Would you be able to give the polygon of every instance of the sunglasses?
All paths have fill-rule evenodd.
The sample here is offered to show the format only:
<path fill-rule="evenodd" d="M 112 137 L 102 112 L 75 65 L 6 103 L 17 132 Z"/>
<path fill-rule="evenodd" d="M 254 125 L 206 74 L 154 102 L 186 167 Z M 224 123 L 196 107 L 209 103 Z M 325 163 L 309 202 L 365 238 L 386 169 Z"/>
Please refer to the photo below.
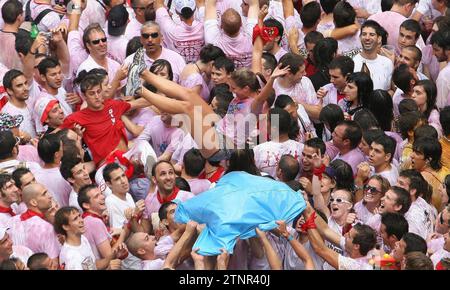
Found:
<path fill-rule="evenodd" d="M 159 37 L 159 33 L 157 32 L 153 32 L 155 33 L 142 33 L 141 35 L 144 39 L 148 39 L 150 37 L 154 39 L 155 38 Z"/>
<path fill-rule="evenodd" d="M 439 218 L 440 220 L 440 224 L 445 225 L 447 224 L 444 219 L 443 214 L 444 213 L 441 213 Z"/>
<path fill-rule="evenodd" d="M 329 199 L 330 203 L 335 202 L 339 204 L 342 203 L 347 203 L 351 204 L 352 203 L 348 201 L 341 198 L 336 198 L 336 199 L 332 197 Z"/>
<path fill-rule="evenodd" d="M 90 44 L 97 45 L 101 42 L 100 41 L 104 43 L 108 42 L 107 41 L 107 38 L 105 37 L 105 38 L 97 39 L 90 41 L 92 43 Z"/>
<path fill-rule="evenodd" d="M 380 191 L 379 191 L 374 187 L 368 185 L 364 185 L 364 187 L 363 188 L 365 192 L 368 192 L 373 195 L 376 194 L 380 193 Z"/>
<path fill-rule="evenodd" d="M 21 141 L 21 139 L 19 137 L 15 136 L 15 140 L 16 140 L 15 146 L 16 146 L 20 145 Z"/>

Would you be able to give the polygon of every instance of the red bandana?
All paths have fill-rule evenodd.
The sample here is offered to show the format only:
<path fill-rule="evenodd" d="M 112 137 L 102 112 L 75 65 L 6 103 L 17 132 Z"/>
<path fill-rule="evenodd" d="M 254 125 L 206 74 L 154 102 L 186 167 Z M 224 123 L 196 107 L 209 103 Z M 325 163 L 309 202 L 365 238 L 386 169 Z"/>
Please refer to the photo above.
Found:
<path fill-rule="evenodd" d="M 0 206 L 0 213 L 7 213 L 11 215 L 11 216 L 15 216 L 15 214 L 12 209 L 11 207 L 6 207 Z"/>
<path fill-rule="evenodd" d="M 20 216 L 21 221 L 24 221 L 29 219 L 35 216 L 37 216 L 43 219 L 45 218 L 44 214 L 38 213 L 29 209 L 21 215 Z"/>
<path fill-rule="evenodd" d="M 201 173 L 198 177 L 200 179 L 207 179 L 212 183 L 214 183 L 218 181 L 222 176 L 225 170 L 222 166 L 219 166 L 211 177 L 207 178 L 206 176 L 206 172 L 205 171 Z"/>
<path fill-rule="evenodd" d="M 257 25 L 256 24 L 253 30 L 253 34 L 252 43 L 254 43 L 258 35 L 259 36 L 260 36 L 264 44 L 265 44 L 270 41 L 273 41 L 279 34 L 278 28 L 276 27 L 260 27 Z"/>
<path fill-rule="evenodd" d="M 340 100 L 345 98 L 345 94 L 338 92 L 337 93 L 337 102 L 341 101 Z"/>
<path fill-rule="evenodd" d="M 133 177 L 134 169 L 134 165 L 124 156 L 122 155 L 125 153 L 119 150 L 116 150 L 106 158 L 105 163 L 105 164 L 109 164 L 115 162 L 116 157 L 120 164 L 126 167 L 125 175 L 126 175 L 128 179 L 131 179 L 132 175 Z"/>
<path fill-rule="evenodd" d="M 174 188 L 171 194 L 166 198 L 162 196 L 161 195 L 158 190 L 156 195 L 159 202 L 161 204 L 172 201 L 172 200 L 176 198 L 179 191 L 179 188 L 175 187 Z"/>

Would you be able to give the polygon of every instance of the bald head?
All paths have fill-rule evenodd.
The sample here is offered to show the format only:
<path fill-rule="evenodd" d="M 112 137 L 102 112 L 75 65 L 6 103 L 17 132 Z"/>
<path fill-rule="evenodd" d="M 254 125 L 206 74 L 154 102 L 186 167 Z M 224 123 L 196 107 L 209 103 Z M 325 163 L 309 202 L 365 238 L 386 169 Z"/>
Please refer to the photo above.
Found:
<path fill-rule="evenodd" d="M 23 201 L 26 203 L 27 207 L 32 199 L 36 199 L 36 197 L 46 189 L 43 185 L 38 183 L 33 183 L 35 184 L 30 184 L 25 187 L 22 192 L 22 195 Z"/>
<path fill-rule="evenodd" d="M 294 180 L 299 172 L 300 168 L 299 163 L 296 158 L 290 155 L 283 155 L 280 159 L 278 163 L 278 167 L 280 171 L 280 176 L 277 176 L 281 181 L 286 182 L 293 180 Z"/>
<path fill-rule="evenodd" d="M 142 246 L 142 242 L 141 242 L 146 234 L 142 232 L 138 232 L 133 234 L 132 234 L 126 243 L 127 247 L 131 254 L 135 256 L 140 258 L 140 254 L 139 256 L 138 251 Z"/>
<path fill-rule="evenodd" d="M 221 25 L 223 30 L 228 36 L 233 37 L 237 35 L 238 34 L 242 24 L 242 22 L 240 14 L 235 10 L 231 8 L 229 8 L 222 14 L 221 21 Z"/>
<path fill-rule="evenodd" d="M 22 192 L 23 200 L 29 209 L 39 212 L 44 213 L 48 211 L 52 206 L 53 199 L 51 194 L 49 192 L 46 187 L 41 184 L 37 183 L 26 185 Z"/>
<path fill-rule="evenodd" d="M 129 252 L 135 256 L 143 260 L 149 260 L 154 259 L 154 249 L 156 245 L 156 241 L 155 237 L 142 232 L 138 232 L 133 234 L 126 242 Z"/>

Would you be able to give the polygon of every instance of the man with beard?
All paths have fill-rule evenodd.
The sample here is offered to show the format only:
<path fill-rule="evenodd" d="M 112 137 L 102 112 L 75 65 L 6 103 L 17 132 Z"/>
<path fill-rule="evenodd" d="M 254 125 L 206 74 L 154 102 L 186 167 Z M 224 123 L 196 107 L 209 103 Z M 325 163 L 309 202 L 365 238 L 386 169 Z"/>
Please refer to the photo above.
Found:
<path fill-rule="evenodd" d="M 285 49 L 280 46 L 283 34 L 284 34 L 284 30 L 283 26 L 278 20 L 271 18 L 264 21 L 264 27 L 276 28 L 277 31 L 278 29 L 278 33 L 273 35 L 275 36 L 274 37 L 264 45 L 264 51 L 271 53 L 276 58 L 277 62 L 278 62 L 283 55 L 287 53 Z"/>
<path fill-rule="evenodd" d="M 376 21 L 367 20 L 361 27 L 361 31 L 360 38 L 362 47 L 362 51 L 353 58 L 355 64 L 354 69 L 355 72 L 364 72 L 369 73 L 374 85 L 374 90 L 379 89 L 388 90 L 390 87 L 393 68 L 393 62 L 388 58 L 378 54 L 378 47 L 381 42 L 381 38 L 382 38 L 380 25 Z"/>
<path fill-rule="evenodd" d="M 395 140 L 391 137 L 384 134 L 374 140 L 370 145 L 369 163 L 373 168 L 373 174 L 381 175 L 387 179 L 392 186 L 396 184 L 398 176 L 398 171 L 396 167 L 392 162 L 393 158 L 395 152 L 396 144 Z"/>

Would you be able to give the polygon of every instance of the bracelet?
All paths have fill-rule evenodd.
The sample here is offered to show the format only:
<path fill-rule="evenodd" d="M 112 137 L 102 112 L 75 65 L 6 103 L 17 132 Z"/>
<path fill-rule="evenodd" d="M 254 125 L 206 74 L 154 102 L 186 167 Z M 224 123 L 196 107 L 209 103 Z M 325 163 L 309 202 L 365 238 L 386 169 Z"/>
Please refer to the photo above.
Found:
<path fill-rule="evenodd" d="M 290 233 L 289 236 L 285 239 L 289 242 L 292 241 L 294 238 Z"/>

